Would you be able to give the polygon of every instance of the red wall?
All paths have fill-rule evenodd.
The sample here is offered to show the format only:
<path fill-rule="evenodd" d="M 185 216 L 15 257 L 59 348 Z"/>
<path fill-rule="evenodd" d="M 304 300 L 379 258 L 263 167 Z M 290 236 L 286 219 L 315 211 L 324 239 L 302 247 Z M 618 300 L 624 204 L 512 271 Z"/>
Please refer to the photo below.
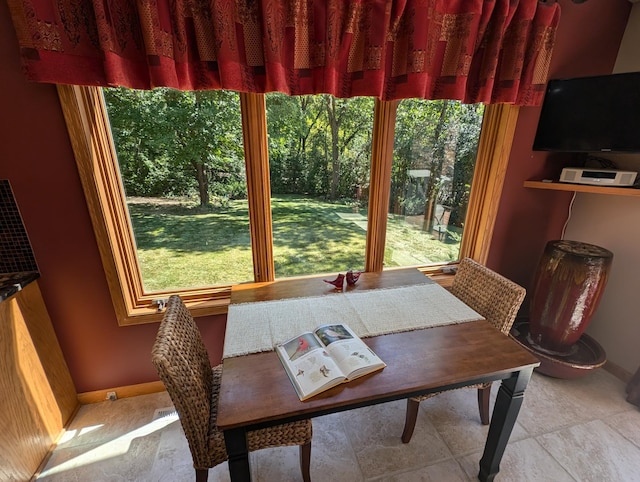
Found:
<path fill-rule="evenodd" d="M 41 274 L 40 287 L 78 392 L 82 392 L 158 380 L 150 359 L 150 355 L 158 324 L 118 327 L 95 238 L 55 86 L 25 81 L 20 68 L 17 42 L 6 2 L 0 2 L 0 126 L 0 178 L 9 179 L 25 224 Z M 224 317 L 211 317 L 198 320 L 213 362 L 218 363 L 221 358 L 224 323 Z"/>
<path fill-rule="evenodd" d="M 490 252 L 487 264 L 494 269 L 526 287 L 530 286 L 538 262 L 547 241 L 560 238 L 567 215 L 572 193 L 524 188 L 523 183 L 527 179 L 558 178 L 561 168 L 572 159 L 566 154 L 548 154 L 531 150 L 540 112 L 540 107 L 522 107 L 520 111 Z M 550 78 L 561 78 L 608 74 L 612 71 L 631 7 L 627 0 L 590 0 L 582 4 L 575 4 L 567 0 L 560 2 L 562 10 L 550 71 Z M 528 301 L 528 296 L 523 308 L 525 312 Z"/>
<path fill-rule="evenodd" d="M 42 275 L 39 283 L 78 392 L 82 392 L 158 380 L 150 361 L 150 353 L 157 328 L 156 324 L 119 327 L 116 320 L 72 151 L 55 89 L 52 85 L 31 83 L 24 80 L 19 63 L 17 42 L 5 2 L 0 2 L 0 159 L 0 178 L 10 180 Z M 530 152 L 539 112 L 539 108 L 522 108 L 518 123 L 489 263 L 493 267 L 527 287 L 546 241 L 560 236 L 570 198 L 569 194 L 523 189 L 523 180 L 540 176 L 548 168 L 545 154 Z M 591 0 L 579 5 L 562 0 L 562 19 L 551 70 L 552 77 L 585 75 L 611 72 L 630 7 L 628 0 Z M 224 333 L 224 317 L 208 317 L 197 320 L 214 364 L 220 360 Z"/>

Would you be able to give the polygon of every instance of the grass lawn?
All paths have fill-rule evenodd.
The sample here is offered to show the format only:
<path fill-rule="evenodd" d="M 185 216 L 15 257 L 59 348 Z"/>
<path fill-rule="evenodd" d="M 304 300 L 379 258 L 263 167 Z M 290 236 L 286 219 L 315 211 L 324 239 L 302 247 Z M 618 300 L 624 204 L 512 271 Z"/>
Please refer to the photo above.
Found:
<path fill-rule="evenodd" d="M 203 212 L 193 203 L 151 198 L 131 198 L 128 203 L 145 290 L 150 291 L 207 286 L 253 280 L 253 274 L 247 201 L 232 201 L 226 206 Z M 363 269 L 366 240 L 366 210 L 354 213 L 350 206 L 325 202 L 300 196 L 280 196 L 272 198 L 275 271 L 278 278 L 319 273 L 332 273 Z M 411 227 L 402 220 L 389 217 L 384 266 L 411 265 L 453 260 L 458 258 L 459 244 L 448 244 L 435 239 L 429 234 Z"/>

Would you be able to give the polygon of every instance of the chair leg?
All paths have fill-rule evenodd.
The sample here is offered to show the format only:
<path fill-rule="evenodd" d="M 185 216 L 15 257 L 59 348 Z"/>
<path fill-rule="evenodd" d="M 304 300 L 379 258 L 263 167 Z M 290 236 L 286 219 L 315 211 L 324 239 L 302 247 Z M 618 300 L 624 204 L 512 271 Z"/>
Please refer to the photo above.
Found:
<path fill-rule="evenodd" d="M 481 421 L 483 425 L 488 425 L 490 417 L 489 412 L 489 404 L 490 400 L 491 384 L 487 386 L 478 389 L 478 404 L 480 415 Z"/>
<path fill-rule="evenodd" d="M 311 448 L 311 442 L 309 442 L 300 446 L 300 463 L 303 480 L 305 482 L 310 482 L 310 470 Z"/>
<path fill-rule="evenodd" d="M 401 438 L 403 443 L 408 443 L 411 439 L 416 423 L 419 406 L 419 402 L 415 400 L 411 399 L 407 399 L 407 404 L 405 424 L 403 432 Z"/>
<path fill-rule="evenodd" d="M 207 482 L 208 478 L 208 469 L 195 469 L 196 471 L 196 482 Z"/>

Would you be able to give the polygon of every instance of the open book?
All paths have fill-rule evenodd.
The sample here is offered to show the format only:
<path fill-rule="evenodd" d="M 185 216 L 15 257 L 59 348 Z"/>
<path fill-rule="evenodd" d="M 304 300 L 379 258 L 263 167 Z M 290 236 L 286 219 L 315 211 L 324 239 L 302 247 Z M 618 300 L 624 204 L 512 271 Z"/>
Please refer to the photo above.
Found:
<path fill-rule="evenodd" d="M 332 387 L 383 368 L 387 365 L 345 324 L 329 324 L 317 327 L 313 332 L 306 332 L 277 345 L 275 349 L 300 399 L 305 400 Z"/>

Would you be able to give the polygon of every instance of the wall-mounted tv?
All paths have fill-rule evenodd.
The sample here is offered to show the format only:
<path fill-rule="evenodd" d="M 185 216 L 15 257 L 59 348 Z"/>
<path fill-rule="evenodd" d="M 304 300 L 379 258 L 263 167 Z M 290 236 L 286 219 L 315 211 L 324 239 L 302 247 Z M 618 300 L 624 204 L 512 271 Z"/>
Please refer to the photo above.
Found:
<path fill-rule="evenodd" d="M 640 152 L 640 72 L 566 79 L 551 79 L 548 84 L 532 150 L 566 152 Z"/>

